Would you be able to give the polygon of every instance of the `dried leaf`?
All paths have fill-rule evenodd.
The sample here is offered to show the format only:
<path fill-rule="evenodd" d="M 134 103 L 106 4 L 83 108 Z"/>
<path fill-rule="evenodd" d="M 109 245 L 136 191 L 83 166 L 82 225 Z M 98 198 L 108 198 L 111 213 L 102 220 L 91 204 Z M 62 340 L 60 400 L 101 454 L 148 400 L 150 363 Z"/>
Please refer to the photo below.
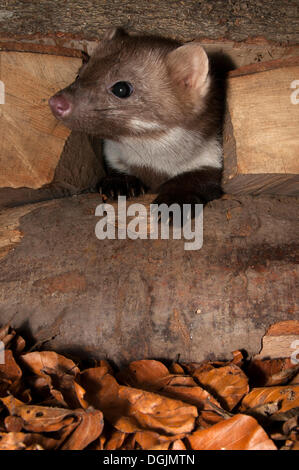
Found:
<path fill-rule="evenodd" d="M 78 379 L 80 384 L 86 391 L 84 398 L 89 405 L 97 409 L 104 411 L 107 409 L 113 409 L 115 400 L 117 400 L 119 385 L 114 377 L 108 373 L 105 367 L 95 367 L 83 371 Z M 117 406 L 116 402 L 114 406 Z"/>
<path fill-rule="evenodd" d="M 26 441 L 28 442 L 28 434 L 27 434 L 20 432 L 10 432 L 6 433 L 0 432 L 0 450 L 21 450 L 25 449 L 27 444 Z"/>
<path fill-rule="evenodd" d="M 299 369 L 299 364 L 295 364 L 290 358 L 281 358 L 277 359 L 266 359 L 262 360 L 256 359 L 251 362 L 248 370 L 248 374 L 253 386 L 263 386 L 282 385 L 288 383 L 297 373 Z"/>
<path fill-rule="evenodd" d="M 104 424 L 103 416 L 102 411 L 90 409 L 85 410 L 87 411 L 80 410 L 76 410 L 76 414 L 80 419 L 79 424 L 73 432 L 64 443 L 61 448 L 61 450 L 81 450 L 85 448 L 92 442 L 96 440 L 102 432 Z"/>
<path fill-rule="evenodd" d="M 13 432 L 9 432 L 7 433 L 0 433 L 0 450 L 28 450 L 33 449 L 34 446 L 40 446 L 42 449 L 51 450 L 55 449 L 57 446 L 57 441 L 54 439 L 46 437 L 40 434 L 33 433 Z"/>
<path fill-rule="evenodd" d="M 299 385 L 285 385 L 287 386 L 263 387 L 259 388 L 255 388 L 247 395 L 243 398 L 240 409 L 241 412 L 245 412 L 249 409 L 257 407 L 263 405 L 267 403 L 279 402 L 279 412 L 286 412 L 286 411 L 299 406 Z"/>
<path fill-rule="evenodd" d="M 193 374 L 202 386 L 211 392 L 219 401 L 224 408 L 231 410 L 235 407 L 249 390 L 248 379 L 244 372 L 239 367 L 234 364 L 229 364 L 229 365 L 217 368 L 210 368 L 211 364 L 209 364 L 205 369 L 201 368 L 195 370 Z"/>
<path fill-rule="evenodd" d="M 195 407 L 179 401 L 142 390 L 124 386 L 120 386 L 114 378 L 109 374 L 102 370 L 94 370 L 90 369 L 81 373 L 81 382 L 87 391 L 85 398 L 88 403 L 92 406 L 103 411 L 106 418 L 119 430 L 126 433 L 129 433 L 145 429 L 172 434 L 176 434 L 190 431 L 193 427 L 197 411 Z"/>
<path fill-rule="evenodd" d="M 216 399 L 210 395 L 207 391 L 197 385 L 192 377 L 183 373 L 175 374 L 169 374 L 168 370 L 161 362 L 150 360 L 142 360 L 133 362 L 124 370 L 118 376 L 123 382 L 129 385 L 151 391 L 156 391 L 169 397 L 181 400 L 185 402 L 196 406 L 202 409 L 209 409 L 211 402 L 220 406 Z"/>
<path fill-rule="evenodd" d="M 135 438 L 135 434 L 129 434 L 125 440 L 125 441 L 120 450 L 133 450 L 136 448 L 137 444 Z"/>
<path fill-rule="evenodd" d="M 32 385 L 34 385 L 37 390 L 41 391 L 43 388 L 48 387 L 57 404 L 64 407 L 69 407 L 73 409 L 80 407 L 87 408 L 88 406 L 84 399 L 85 390 L 76 382 L 75 377 L 80 371 L 73 361 L 52 351 L 45 351 L 39 352 L 35 351 L 21 356 L 22 361 L 38 378 L 32 381 Z"/>
<path fill-rule="evenodd" d="M 136 432 L 135 437 L 136 441 L 140 446 L 144 450 L 168 450 L 169 446 L 170 446 L 171 442 L 179 440 L 185 437 L 185 434 L 181 435 L 168 436 L 162 435 L 156 432 L 148 431 L 141 432 Z"/>
<path fill-rule="evenodd" d="M 23 429 L 35 432 L 44 432 L 57 431 L 70 424 L 77 418 L 73 411 L 60 408 L 56 408 L 32 405 L 25 405 L 20 401 L 11 396 L 0 399 L 7 408 L 12 416 L 17 416 L 23 419 Z"/>
<path fill-rule="evenodd" d="M 254 360 L 282 358 L 290 357 L 294 351 L 292 345 L 299 337 L 299 320 L 290 320 L 276 323 L 270 326 L 266 333 L 263 337 L 262 342 L 262 349 L 260 353 L 254 357 Z"/>
<path fill-rule="evenodd" d="M 174 441 L 171 446 L 171 450 L 186 450 L 186 447 L 182 440 L 178 439 L 179 440 Z"/>
<path fill-rule="evenodd" d="M 9 324 L 8 324 L 4 325 L 4 326 L 0 328 L 0 341 L 3 341 L 5 337 L 9 334 L 10 329 L 11 329 Z"/>
<path fill-rule="evenodd" d="M 214 404 L 220 408 L 219 402 L 208 392 L 199 386 L 190 387 L 178 386 L 166 386 L 161 389 L 161 391 L 164 394 L 172 398 L 178 399 L 198 407 L 199 410 L 206 409 L 204 410 L 213 409 L 211 404 Z"/>
<path fill-rule="evenodd" d="M 232 352 L 233 356 L 231 363 L 236 365 L 240 367 L 243 365 L 244 361 L 244 356 L 242 351 L 238 350 Z"/>
<path fill-rule="evenodd" d="M 253 417 L 240 414 L 237 414 L 231 418 L 218 423 L 204 430 L 198 430 L 186 437 L 192 449 L 197 450 L 275 450 L 276 446 L 266 433 Z"/>
<path fill-rule="evenodd" d="M 127 435 L 127 434 L 117 430 L 115 431 L 114 431 L 107 442 L 106 441 L 105 448 L 107 450 L 115 450 L 121 448 L 122 445 Z"/>
<path fill-rule="evenodd" d="M 0 396 L 4 396 L 8 390 L 12 393 L 17 393 L 22 375 L 22 371 L 15 361 L 13 354 L 11 350 L 4 350 L 4 364 L 0 364 Z"/>
<path fill-rule="evenodd" d="M 61 375 L 62 374 L 68 374 L 76 376 L 80 371 L 73 361 L 53 351 L 42 351 L 40 352 L 36 351 L 31 353 L 23 354 L 20 358 L 25 365 L 35 374 L 43 377 L 45 374 L 44 370 L 46 368 L 51 370 L 53 374 Z"/>
<path fill-rule="evenodd" d="M 134 387 L 138 387 L 147 389 L 151 390 L 159 388 L 159 384 L 161 380 L 170 375 L 168 369 L 161 362 L 154 360 L 141 360 L 139 361 L 135 361 L 130 363 L 128 367 L 122 370 L 117 376 L 119 380 L 127 385 Z"/>
<path fill-rule="evenodd" d="M 169 372 L 172 374 L 185 374 L 184 370 L 180 364 L 176 363 L 172 363 L 170 367 L 169 368 Z"/>
<path fill-rule="evenodd" d="M 23 427 L 24 423 L 22 419 L 22 418 L 15 416 L 6 416 L 5 420 L 4 421 L 5 427 L 8 432 L 14 432 L 16 433 L 21 431 Z"/>
<path fill-rule="evenodd" d="M 126 416 L 118 415 L 113 417 L 113 424 L 116 428 L 125 432 L 132 432 L 144 429 L 152 430 L 167 434 L 177 434 L 189 432 L 193 429 L 195 419 L 198 413 L 196 407 L 187 404 L 180 401 L 165 397 L 150 392 L 123 386 L 119 386 L 118 396 L 124 410 L 124 404 L 128 405 L 125 411 Z"/>
<path fill-rule="evenodd" d="M 200 429 L 204 429 L 208 428 L 217 423 L 229 418 L 230 417 L 224 417 L 214 411 L 210 410 L 206 410 L 208 411 L 201 411 L 197 420 L 197 424 L 198 424 Z"/>

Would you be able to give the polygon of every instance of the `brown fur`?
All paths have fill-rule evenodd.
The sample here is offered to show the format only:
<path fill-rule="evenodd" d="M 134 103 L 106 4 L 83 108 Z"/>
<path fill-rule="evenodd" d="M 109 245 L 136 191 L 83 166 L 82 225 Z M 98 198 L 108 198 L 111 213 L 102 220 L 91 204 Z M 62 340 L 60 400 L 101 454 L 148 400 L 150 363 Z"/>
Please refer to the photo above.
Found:
<path fill-rule="evenodd" d="M 144 135 L 144 131 L 138 131 L 129 126 L 128 120 L 134 117 L 161 124 L 166 130 L 178 126 L 201 131 L 207 136 L 215 130 L 215 110 L 216 100 L 211 91 L 201 105 L 201 109 L 197 108 L 195 114 L 192 109 L 192 104 L 187 93 L 182 92 L 182 85 L 174 82 L 169 72 L 166 58 L 169 53 L 177 48 L 180 44 L 176 41 L 160 38 L 141 36 L 130 36 L 124 33 L 119 33 L 111 39 L 103 39 L 88 62 L 81 67 L 78 78 L 75 82 L 60 92 L 72 103 L 73 107 L 71 114 L 63 119 L 64 124 L 73 129 L 97 135 L 103 138 L 112 138 L 116 139 L 120 136 Z M 115 82 L 124 80 L 134 84 L 134 92 L 130 99 L 120 100 L 111 94 L 108 90 Z M 162 134 L 163 130 L 147 130 L 146 134 L 152 136 Z M 204 120 L 200 119 L 203 112 L 207 112 Z"/>

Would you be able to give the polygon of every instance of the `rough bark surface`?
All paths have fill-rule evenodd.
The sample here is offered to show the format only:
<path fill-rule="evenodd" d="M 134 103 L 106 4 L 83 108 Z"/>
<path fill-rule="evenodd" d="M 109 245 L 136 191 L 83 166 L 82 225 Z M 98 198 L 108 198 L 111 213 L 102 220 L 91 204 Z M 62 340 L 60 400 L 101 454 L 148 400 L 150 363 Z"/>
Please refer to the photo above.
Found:
<path fill-rule="evenodd" d="M 183 0 L 179 2 L 172 0 L 153 0 L 149 1 L 127 0 L 81 0 L 58 2 L 54 0 L 45 0 L 41 2 L 37 0 L 2 0 L 0 12 L 0 29 L 2 33 L 17 34 L 27 34 L 59 32 L 82 35 L 86 37 L 99 37 L 108 27 L 122 25 L 134 31 L 166 35 L 185 40 L 192 39 L 196 36 L 214 38 L 225 37 L 239 41 L 255 36 L 263 36 L 269 40 L 298 42 L 298 0 L 283 1 L 279 0 L 249 0 L 240 2 L 239 0 Z"/>
<path fill-rule="evenodd" d="M 175 359 L 179 353 L 183 361 L 195 361 L 207 358 L 230 357 L 231 351 L 242 347 L 255 354 L 259 352 L 263 335 L 271 324 L 284 320 L 294 320 L 298 315 L 298 214 L 298 198 L 292 197 L 273 198 L 269 196 L 229 198 L 211 202 L 204 211 L 204 241 L 202 249 L 195 251 L 184 251 L 184 240 L 98 240 L 95 235 L 95 226 L 99 218 L 94 215 L 96 206 L 100 203 L 99 195 L 91 194 L 50 201 L 27 212 L 19 211 L 20 221 L 17 228 L 15 209 L 9 209 L 5 221 L 13 220 L 5 235 L 9 239 L 9 228 L 15 235 L 15 241 L 3 254 L 0 264 L 0 319 L 2 324 L 8 322 L 32 333 L 35 341 L 44 341 L 54 337 L 45 347 L 96 358 L 108 357 L 118 364 L 141 358 L 160 358 Z"/>

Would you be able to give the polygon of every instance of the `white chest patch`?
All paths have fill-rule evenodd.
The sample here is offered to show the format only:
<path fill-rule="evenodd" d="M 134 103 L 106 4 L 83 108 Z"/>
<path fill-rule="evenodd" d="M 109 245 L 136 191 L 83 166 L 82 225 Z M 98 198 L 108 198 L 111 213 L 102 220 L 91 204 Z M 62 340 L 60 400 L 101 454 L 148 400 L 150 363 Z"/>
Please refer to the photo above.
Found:
<path fill-rule="evenodd" d="M 104 151 L 109 165 L 114 169 L 131 174 L 131 167 L 146 168 L 159 172 L 165 173 L 171 177 L 184 172 L 199 169 L 206 166 L 217 168 L 222 168 L 222 152 L 221 147 L 216 137 L 204 142 L 198 132 L 186 130 L 178 127 L 170 130 L 162 136 L 154 138 L 130 137 L 123 138 L 120 143 L 110 140 L 104 140 Z"/>

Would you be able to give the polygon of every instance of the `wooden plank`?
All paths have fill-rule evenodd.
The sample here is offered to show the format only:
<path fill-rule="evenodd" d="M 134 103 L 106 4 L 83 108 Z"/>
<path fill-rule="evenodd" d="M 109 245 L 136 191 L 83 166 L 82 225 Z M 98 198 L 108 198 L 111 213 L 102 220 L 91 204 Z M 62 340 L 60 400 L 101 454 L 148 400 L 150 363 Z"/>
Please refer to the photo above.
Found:
<path fill-rule="evenodd" d="M 259 354 L 254 357 L 254 359 L 279 358 L 288 358 L 293 356 L 297 356 L 296 352 L 297 350 L 299 354 L 299 320 L 292 320 L 288 321 L 282 321 L 270 326 L 270 327 L 264 336 L 262 340 L 262 349 Z"/>
<path fill-rule="evenodd" d="M 0 79 L 5 85 L 5 104 L 0 105 L 0 168 L 0 187 L 8 187 L 12 188 L 27 187 L 36 189 L 51 182 L 60 158 L 64 144 L 70 132 L 54 118 L 48 106 L 48 98 L 56 91 L 62 88 L 72 81 L 81 63 L 80 59 L 28 53 L 6 52 L 0 52 Z"/>
<path fill-rule="evenodd" d="M 299 58 L 293 58 L 285 61 L 281 60 L 244 67 L 245 70 L 232 71 L 228 80 L 227 107 L 224 134 L 224 174 L 223 183 L 225 191 L 236 194 L 245 193 L 299 194 L 299 105 L 291 102 L 291 95 L 295 90 L 290 86 L 299 76 Z"/>
<path fill-rule="evenodd" d="M 226 38 L 215 39 L 211 39 L 196 35 L 190 39 L 197 39 L 204 47 L 210 57 L 216 57 L 223 68 L 223 64 L 230 69 L 243 67 L 244 70 L 246 65 L 256 63 L 262 64 L 271 60 L 286 59 L 299 56 L 299 44 L 282 44 L 278 42 L 270 41 L 261 38 L 255 39 L 250 39 L 240 42 L 230 40 Z M 0 50 L 7 51 L 30 52 L 81 58 L 81 51 L 83 50 L 91 54 L 101 38 L 101 34 L 97 39 L 88 39 L 83 30 L 80 35 L 55 33 L 43 34 L 29 34 L 21 36 L 18 34 L 7 36 L 0 33 Z M 132 35 L 131 27 L 127 29 Z M 150 33 L 150 31 L 144 31 L 144 33 Z"/>
<path fill-rule="evenodd" d="M 266 37 L 267 39 L 285 43 L 298 42 L 298 10 L 296 1 L 282 2 L 278 0 L 236 2 L 218 1 L 179 0 L 180 2 L 165 0 L 114 0 L 110 2 L 106 0 L 72 0 L 72 2 L 64 2 L 53 0 L 31 2 L 27 0 L 5 1 L 1 9 L 2 22 L 1 29 L 3 33 L 24 35 L 28 33 L 49 33 L 58 32 L 62 35 L 82 35 L 83 30 L 85 37 L 94 37 L 101 34 L 109 27 L 122 25 L 136 31 L 175 37 L 184 40 L 191 40 L 198 36 L 212 38 L 226 37 L 238 41 L 242 41 L 249 37 Z"/>

